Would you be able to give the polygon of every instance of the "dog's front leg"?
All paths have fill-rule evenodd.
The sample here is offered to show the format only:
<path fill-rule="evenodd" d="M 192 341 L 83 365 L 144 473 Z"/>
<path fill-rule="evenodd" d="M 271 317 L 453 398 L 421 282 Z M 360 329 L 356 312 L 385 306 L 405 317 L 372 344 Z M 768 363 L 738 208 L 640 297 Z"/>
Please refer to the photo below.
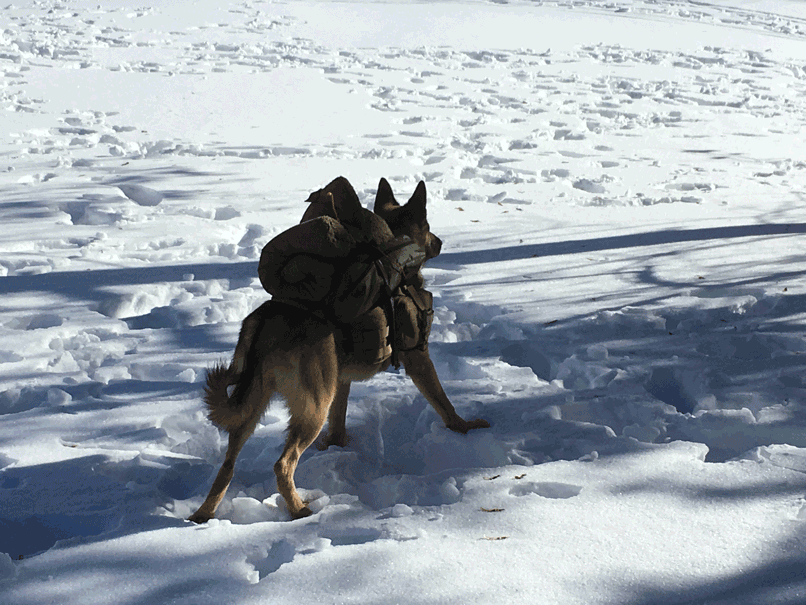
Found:
<path fill-rule="evenodd" d="M 346 416 L 347 406 L 351 383 L 347 382 L 339 384 L 334 400 L 329 409 L 328 424 L 328 431 L 326 436 L 316 444 L 320 450 L 325 450 L 332 445 L 339 447 L 344 447 L 348 444 L 348 439 L 346 431 Z"/>
<path fill-rule="evenodd" d="M 473 429 L 484 428 L 489 428 L 490 424 L 486 420 L 478 419 L 467 421 L 458 415 L 443 389 L 429 355 L 427 346 L 422 350 L 416 349 L 400 353 L 406 372 L 423 395 L 434 408 L 443 420 L 447 428 L 463 434 Z"/>

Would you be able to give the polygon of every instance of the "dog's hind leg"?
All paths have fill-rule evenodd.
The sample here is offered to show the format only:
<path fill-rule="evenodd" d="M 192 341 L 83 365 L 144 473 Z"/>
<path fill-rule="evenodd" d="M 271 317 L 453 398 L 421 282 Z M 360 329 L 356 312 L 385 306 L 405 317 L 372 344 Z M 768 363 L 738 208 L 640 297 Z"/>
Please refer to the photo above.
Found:
<path fill-rule="evenodd" d="M 230 432 L 227 452 L 224 462 L 215 479 L 207 497 L 197 512 L 190 516 L 188 520 L 198 523 L 204 523 L 214 517 L 216 510 L 223 498 L 233 477 L 235 462 L 239 453 L 254 430 L 255 422 Z"/>
<path fill-rule="evenodd" d="M 317 426 L 307 425 L 290 425 L 285 448 L 281 456 L 275 464 L 274 469 L 276 476 L 278 490 L 285 500 L 290 515 L 296 519 L 310 516 L 312 512 L 300 496 L 295 486 L 294 475 L 300 456 L 314 440 L 323 426 L 324 422 Z"/>
<path fill-rule="evenodd" d="M 283 453 L 274 466 L 278 489 L 285 501 L 290 514 L 295 519 L 311 516 L 312 512 L 301 498 L 295 486 L 294 475 L 300 456 L 314 440 L 321 429 L 324 422 L 315 427 L 313 426 L 293 425 L 289 426 L 287 441 Z"/>
<path fill-rule="evenodd" d="M 283 496 L 290 514 L 294 518 L 306 517 L 313 514 L 298 494 L 294 481 L 294 475 L 300 456 L 316 439 L 323 427 L 330 408 L 339 390 L 338 377 L 338 363 L 333 338 L 312 345 L 309 349 L 301 354 L 299 360 L 297 379 L 294 383 L 285 383 L 279 390 L 286 397 L 288 409 L 291 415 L 285 447 L 274 467 L 279 492 Z"/>
<path fill-rule="evenodd" d="M 295 401 L 289 400 L 289 407 L 292 411 L 285 447 L 280 457 L 274 466 L 279 494 L 283 496 L 290 514 L 294 519 L 310 516 L 312 512 L 303 501 L 296 488 L 294 480 L 294 475 L 300 456 L 313 442 L 323 428 L 329 406 L 335 394 L 333 389 L 326 398 L 312 397 L 302 393 Z M 295 406 L 304 406 L 306 414 L 298 414 L 294 413 Z"/>
<path fill-rule="evenodd" d="M 214 517 L 216 510 L 223 498 L 233 477 L 236 460 L 241 450 L 253 432 L 271 396 L 271 392 L 263 392 L 262 385 L 252 383 L 243 405 L 250 410 L 249 415 L 244 419 L 243 423 L 228 429 L 229 435 L 228 446 L 224 461 L 215 479 L 207 497 L 196 513 L 190 516 L 188 520 L 198 523 L 203 523 Z"/>

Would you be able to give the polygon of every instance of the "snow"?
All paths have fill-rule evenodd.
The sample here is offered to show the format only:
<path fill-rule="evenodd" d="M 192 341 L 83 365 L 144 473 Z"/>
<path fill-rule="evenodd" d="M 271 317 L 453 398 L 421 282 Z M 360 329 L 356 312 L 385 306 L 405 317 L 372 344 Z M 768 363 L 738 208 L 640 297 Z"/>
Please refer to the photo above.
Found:
<path fill-rule="evenodd" d="M 787 0 L 442 1 L 178 1 L 148 5 L 125 1 L 47 0 L 0 6 L 0 603 L 12 605 L 120 603 L 542 603 L 546 604 L 805 603 L 806 530 L 806 255 L 806 159 L 806 6 Z M 265 242 L 300 220 L 307 195 L 339 175 L 347 176 L 368 208 L 382 176 L 404 200 L 422 178 L 429 192 L 429 222 L 445 246 L 424 272 L 436 299 L 430 351 L 446 391 L 464 418 L 487 418 L 493 427 L 462 436 L 448 431 L 404 373 L 386 372 L 351 389 L 348 447 L 306 451 L 295 478 L 315 515 L 291 522 L 271 471 L 282 447 L 287 413 L 274 403 L 238 460 L 234 481 L 215 519 L 200 527 L 184 520 L 200 505 L 223 458 L 225 439 L 204 417 L 200 396 L 206 366 L 231 355 L 242 319 L 268 297 L 257 281 L 257 260 Z"/>

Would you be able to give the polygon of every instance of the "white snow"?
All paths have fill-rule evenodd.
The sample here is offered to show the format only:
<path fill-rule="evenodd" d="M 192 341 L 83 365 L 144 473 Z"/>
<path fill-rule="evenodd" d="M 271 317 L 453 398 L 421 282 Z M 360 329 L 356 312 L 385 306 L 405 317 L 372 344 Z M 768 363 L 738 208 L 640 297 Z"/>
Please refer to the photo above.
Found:
<path fill-rule="evenodd" d="M 11 605 L 139 603 L 285 603 L 798 604 L 806 602 L 806 205 L 806 4 L 794 1 L 562 0 L 351 1 L 178 0 L 150 5 L 128 1 L 42 0 L 0 6 L 0 603 Z M 255 278 L 260 249 L 270 238 L 300 220 L 308 194 L 339 175 L 347 176 L 368 208 L 382 176 L 404 200 L 422 178 L 429 191 L 429 222 L 445 246 L 424 272 L 436 299 L 431 351 L 447 392 L 462 416 L 487 418 L 493 427 L 461 436 L 448 431 L 403 373 L 388 372 L 353 387 L 347 419 L 349 446 L 305 452 L 295 478 L 315 515 L 291 522 L 271 471 L 283 445 L 287 414 L 279 401 L 271 407 L 238 460 L 236 476 L 215 520 L 198 527 L 184 520 L 201 502 L 223 457 L 225 438 L 205 419 L 200 399 L 205 367 L 232 354 L 242 318 L 268 297 Z"/>

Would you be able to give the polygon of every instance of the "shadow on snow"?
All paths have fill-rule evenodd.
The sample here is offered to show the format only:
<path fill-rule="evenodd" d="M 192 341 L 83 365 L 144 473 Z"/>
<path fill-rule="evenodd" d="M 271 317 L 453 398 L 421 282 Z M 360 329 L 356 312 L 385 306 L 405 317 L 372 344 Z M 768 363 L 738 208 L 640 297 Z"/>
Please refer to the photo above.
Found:
<path fill-rule="evenodd" d="M 514 398 L 511 393 L 478 395 L 473 380 L 446 379 L 447 394 L 462 408 L 467 399 L 493 424 L 491 434 L 500 440 L 516 443 L 520 453 L 535 463 L 561 459 L 573 460 L 593 452 L 614 457 L 651 447 L 633 434 L 658 443 L 677 439 L 705 443 L 711 450 L 708 461 L 724 461 L 760 446 L 782 443 L 806 447 L 806 412 L 797 404 L 806 392 L 806 347 L 800 315 L 806 307 L 805 295 L 787 295 L 752 313 L 740 316 L 724 308 L 695 311 L 663 308 L 663 297 L 648 298 L 634 308 L 649 309 L 657 321 L 643 326 L 625 313 L 609 322 L 574 317 L 545 326 L 522 325 L 524 339 L 482 336 L 467 342 L 431 344 L 435 359 L 486 357 L 529 369 L 544 382 L 562 378 L 565 389 L 545 389 Z M 0 491 L 7 511 L 0 520 L 0 551 L 26 555 L 50 548 L 58 540 L 113 536 L 125 526 L 130 533 L 183 524 L 177 520 L 147 521 L 149 512 L 165 501 L 187 498 L 205 489 L 212 467 L 206 463 L 171 463 L 159 468 L 120 463 L 114 468 L 104 456 L 89 456 L 54 464 L 5 469 L 0 475 Z M 624 605 L 776 602 L 788 605 L 803 602 L 803 531 L 793 533 L 792 555 L 761 564 L 741 575 L 698 584 L 674 593 L 650 586 L 629 587 L 635 597 Z M 106 298 L 108 287 L 181 281 L 188 272 L 198 280 L 250 279 L 256 274 L 254 261 L 59 272 L 40 275 L 17 275 L 0 279 L 0 293 L 51 293 L 96 303 Z M 671 231 L 446 254 L 431 262 L 437 267 L 726 238 L 806 234 L 805 223 Z M 797 497 L 803 486 L 766 485 L 762 494 L 745 488 L 704 491 L 691 497 L 742 499 L 768 496 L 771 490 Z M 178 330 L 187 336 L 176 340 L 180 347 L 209 348 L 211 333 Z M 646 270 L 636 277 L 648 286 L 680 287 Z M 430 422 L 411 423 L 407 428 L 417 440 Z M 163 596 L 184 594 L 186 588 L 179 584 L 166 588 Z M 349 427 L 365 435 L 372 432 L 363 419 Z M 122 397 L 138 388 L 134 382 L 119 387 Z M 456 310 L 461 322 L 462 302 L 441 301 Z M 659 488 L 638 482 L 624 491 Z M 728 410 L 720 414 L 693 414 L 697 410 Z M 309 451 L 304 460 L 330 454 Z M 760 417 L 770 408 L 780 413 L 765 419 Z M 77 575 L 88 566 L 84 562 L 74 564 Z M 780 274 L 801 277 L 800 270 Z M 401 439 L 390 435 L 387 446 Z M 123 522 L 129 514 L 138 522 Z"/>
<path fill-rule="evenodd" d="M 509 246 L 462 252 L 447 252 L 430 261 L 429 266 L 438 267 L 507 261 L 539 257 L 557 256 L 622 249 L 714 240 L 756 237 L 799 235 L 806 233 L 806 223 L 792 223 L 790 224 L 761 224 L 692 229 L 686 230 L 673 229 L 616 236 L 592 238 L 578 240 Z"/>

